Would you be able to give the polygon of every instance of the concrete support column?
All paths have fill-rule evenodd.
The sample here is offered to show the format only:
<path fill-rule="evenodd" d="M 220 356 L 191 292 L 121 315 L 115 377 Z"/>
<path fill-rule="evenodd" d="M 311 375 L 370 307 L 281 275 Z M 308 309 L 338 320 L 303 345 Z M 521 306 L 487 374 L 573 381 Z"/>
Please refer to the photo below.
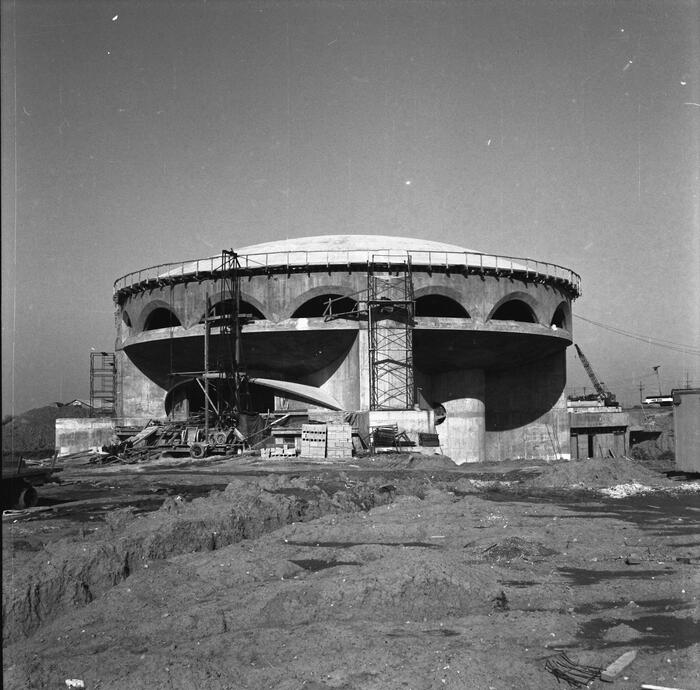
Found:
<path fill-rule="evenodd" d="M 556 448 L 555 459 L 571 459 L 571 444 L 569 418 L 567 406 L 567 397 L 565 389 L 559 397 L 556 404 L 552 408 L 549 414 L 551 424 L 552 434 Z"/>
<path fill-rule="evenodd" d="M 565 396 L 566 376 L 565 350 L 561 350 L 531 363 L 526 367 L 490 372 L 488 377 L 486 449 L 488 461 L 499 461 L 517 458 L 534 458 L 553 459 L 570 457 L 569 440 L 569 427 Z"/>
<path fill-rule="evenodd" d="M 431 402 L 441 402 L 448 414 L 444 422 L 436 427 L 443 453 L 458 464 L 483 461 L 485 457 L 485 376 L 481 368 L 443 373 L 431 377 Z"/>
<path fill-rule="evenodd" d="M 360 324 L 360 328 L 356 342 L 358 350 L 358 370 L 359 372 L 358 381 L 355 385 L 359 386 L 359 409 L 365 410 L 369 410 L 370 404 L 370 372 L 369 349 L 369 334 L 367 329 L 364 324 Z"/>
<path fill-rule="evenodd" d="M 136 419 L 164 419 L 166 415 L 164 406 L 165 392 L 162 388 L 145 376 L 129 359 L 123 350 L 116 349 L 115 354 L 115 361 L 117 377 L 117 385 L 115 393 L 115 409 L 117 418 Z"/>

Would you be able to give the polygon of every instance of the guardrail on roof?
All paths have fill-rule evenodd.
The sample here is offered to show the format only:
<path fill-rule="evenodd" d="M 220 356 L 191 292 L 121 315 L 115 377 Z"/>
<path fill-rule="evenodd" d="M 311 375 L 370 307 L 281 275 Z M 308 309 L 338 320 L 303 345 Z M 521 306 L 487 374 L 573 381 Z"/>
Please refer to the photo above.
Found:
<path fill-rule="evenodd" d="M 284 269 L 288 272 L 298 272 L 308 266 L 345 267 L 375 263 L 400 264 L 410 256 L 412 266 L 422 266 L 432 270 L 465 269 L 469 272 L 502 275 L 517 275 L 536 280 L 564 282 L 577 298 L 581 294 L 581 280 L 579 275 L 570 269 L 555 264 L 523 258 L 468 252 L 416 251 L 387 250 L 350 250 L 330 251 L 322 250 L 273 252 L 258 254 L 240 254 L 238 258 L 241 269 L 253 273 Z M 221 271 L 222 259 L 218 255 L 213 257 L 156 265 L 127 274 L 117 279 L 114 284 L 115 296 L 120 293 L 137 291 L 144 288 L 206 278 Z"/>

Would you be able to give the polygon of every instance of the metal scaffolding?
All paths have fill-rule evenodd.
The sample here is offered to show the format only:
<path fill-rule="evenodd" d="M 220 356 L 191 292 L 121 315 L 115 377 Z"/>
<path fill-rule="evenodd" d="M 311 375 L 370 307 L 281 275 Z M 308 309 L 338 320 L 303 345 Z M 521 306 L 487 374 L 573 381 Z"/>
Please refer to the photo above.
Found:
<path fill-rule="evenodd" d="M 113 415 L 115 411 L 116 367 L 115 354 L 111 352 L 91 352 L 90 357 L 90 405 L 95 415 Z"/>
<path fill-rule="evenodd" d="M 245 373 L 243 369 L 241 346 L 241 328 L 244 322 L 240 313 L 241 296 L 240 291 L 240 267 L 238 255 L 232 250 L 222 250 L 222 258 L 223 292 L 226 296 L 226 302 L 230 305 L 230 309 L 226 309 L 221 322 L 220 341 L 224 355 L 217 362 L 217 368 L 225 373 L 228 379 L 233 402 L 239 411 L 249 408 L 249 395 Z"/>
<path fill-rule="evenodd" d="M 401 410 L 412 409 L 415 401 L 413 366 L 413 334 L 415 306 L 410 258 L 404 255 L 400 263 L 394 259 L 374 256 L 368 267 L 367 313 L 368 317 L 370 373 L 370 410 Z"/>
<path fill-rule="evenodd" d="M 205 318 L 204 361 L 201 386 L 204 394 L 205 410 L 205 434 L 209 431 L 210 411 L 218 418 L 231 415 L 240 410 L 247 408 L 248 398 L 245 378 L 241 376 L 240 319 L 240 305 L 239 264 L 237 254 L 231 250 L 223 250 L 221 258 L 221 299 L 211 313 L 209 309 Z M 210 389 L 210 381 L 217 381 L 215 395 Z M 219 328 L 218 337 L 212 339 L 212 330 L 215 326 Z"/>

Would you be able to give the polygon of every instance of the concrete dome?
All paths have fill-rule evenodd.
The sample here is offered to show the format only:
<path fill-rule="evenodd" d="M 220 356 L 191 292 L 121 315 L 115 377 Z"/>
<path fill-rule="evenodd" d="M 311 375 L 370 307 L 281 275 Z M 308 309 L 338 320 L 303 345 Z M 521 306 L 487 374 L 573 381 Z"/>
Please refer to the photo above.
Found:
<path fill-rule="evenodd" d="M 486 257 L 482 253 L 455 245 L 435 241 L 412 238 L 377 235 L 322 235 L 265 242 L 236 249 L 242 268 L 251 269 L 293 265 L 312 266 L 335 264 L 365 264 L 369 261 L 384 261 L 389 260 L 402 263 L 409 257 L 413 265 L 431 265 L 435 263 L 450 265 L 482 265 Z M 204 270 L 217 271 L 222 269 L 221 253 L 211 257 L 164 266 L 158 274 L 158 278 L 170 278 L 176 276 L 199 273 Z M 509 260 L 507 267 L 511 270 L 527 270 L 522 263 Z M 497 264 L 491 261 L 492 266 L 496 268 Z"/>
<path fill-rule="evenodd" d="M 241 255 L 286 252 L 315 251 L 351 251 L 358 250 L 362 251 L 421 252 L 431 251 L 436 252 L 460 252 L 481 253 L 460 246 L 429 240 L 413 238 L 378 235 L 361 235 L 330 235 L 312 236 L 266 242 L 241 248 L 235 251 Z"/>

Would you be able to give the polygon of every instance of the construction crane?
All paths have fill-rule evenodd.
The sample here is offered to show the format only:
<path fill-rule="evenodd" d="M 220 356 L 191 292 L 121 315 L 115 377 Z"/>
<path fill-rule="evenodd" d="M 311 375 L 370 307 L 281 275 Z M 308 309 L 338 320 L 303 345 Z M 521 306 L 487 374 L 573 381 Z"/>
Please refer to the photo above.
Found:
<path fill-rule="evenodd" d="M 605 406 L 612 407 L 618 406 L 618 403 L 614 394 L 607 390 L 605 384 L 598 379 L 588 360 L 578 345 L 574 344 L 576 350 L 580 360 L 596 391 L 596 397 L 603 402 Z"/>

